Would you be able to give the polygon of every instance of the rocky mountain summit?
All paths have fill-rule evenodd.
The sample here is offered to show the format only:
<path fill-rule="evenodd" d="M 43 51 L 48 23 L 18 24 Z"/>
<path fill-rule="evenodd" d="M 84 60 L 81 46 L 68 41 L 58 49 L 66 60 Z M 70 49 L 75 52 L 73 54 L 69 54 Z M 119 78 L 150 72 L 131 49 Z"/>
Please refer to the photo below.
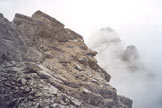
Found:
<path fill-rule="evenodd" d="M 112 87 L 109 83 L 111 76 L 99 66 L 95 58 L 97 52 L 90 49 L 85 45 L 82 37 L 78 34 L 69 29 L 65 28 L 63 24 L 46 14 L 40 11 L 37 11 L 30 17 L 19 14 L 16 14 L 13 22 L 8 21 L 1 13 L 0 16 L 0 108 L 131 108 L 132 104 L 132 100 L 122 96 L 117 95 L 116 89 Z"/>

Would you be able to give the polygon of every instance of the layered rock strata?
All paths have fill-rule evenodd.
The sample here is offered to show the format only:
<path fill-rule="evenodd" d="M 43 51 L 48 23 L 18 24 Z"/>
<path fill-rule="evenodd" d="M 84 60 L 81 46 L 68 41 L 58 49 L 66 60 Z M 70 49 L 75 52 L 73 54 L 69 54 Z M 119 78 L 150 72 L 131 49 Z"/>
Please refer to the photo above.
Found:
<path fill-rule="evenodd" d="M 1 13 L 0 16 L 0 108 L 131 108 L 132 104 L 132 100 L 122 96 L 117 95 L 116 89 L 112 87 L 109 83 L 111 76 L 101 68 L 97 63 L 95 58 L 96 52 L 88 48 L 84 43 L 82 36 L 69 29 L 65 28 L 63 24 L 46 14 L 40 11 L 36 11 L 31 17 L 19 14 L 16 14 L 13 22 L 8 21 Z"/>

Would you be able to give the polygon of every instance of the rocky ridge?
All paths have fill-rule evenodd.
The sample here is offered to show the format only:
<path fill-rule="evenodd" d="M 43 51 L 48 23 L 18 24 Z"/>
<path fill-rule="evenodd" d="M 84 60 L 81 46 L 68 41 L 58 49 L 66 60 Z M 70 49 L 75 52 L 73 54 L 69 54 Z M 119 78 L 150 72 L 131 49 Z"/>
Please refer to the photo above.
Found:
<path fill-rule="evenodd" d="M 36 11 L 31 17 L 19 14 L 16 14 L 13 22 L 8 21 L 1 13 L 0 16 L 0 89 L 0 108 L 131 108 L 132 104 L 132 100 L 122 96 L 117 95 L 116 89 L 109 85 L 110 75 L 101 68 L 97 63 L 95 57 L 97 53 L 86 46 L 82 37 L 78 34 L 69 29 L 65 28 L 63 24 L 46 14 L 40 11 Z"/>

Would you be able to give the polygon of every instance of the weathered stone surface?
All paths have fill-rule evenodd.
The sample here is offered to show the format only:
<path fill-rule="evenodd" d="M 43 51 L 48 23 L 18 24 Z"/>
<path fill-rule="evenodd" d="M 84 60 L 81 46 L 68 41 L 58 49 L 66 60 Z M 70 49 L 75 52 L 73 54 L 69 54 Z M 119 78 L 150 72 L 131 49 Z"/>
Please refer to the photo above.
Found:
<path fill-rule="evenodd" d="M 0 16 L 0 108 L 131 108 L 132 102 L 130 99 L 123 97 L 117 95 L 116 90 L 108 83 L 111 77 L 108 73 L 103 70 L 97 63 L 96 59 L 93 57 L 98 53 L 88 48 L 84 43 L 83 38 L 78 34 L 69 29 L 65 28 L 63 24 L 46 14 L 40 11 L 37 11 L 30 17 L 19 14 L 16 14 L 13 22 L 10 22 L 4 18 Z"/>
<path fill-rule="evenodd" d="M 3 60 L 3 61 L 7 60 L 24 61 L 22 60 L 33 61 L 40 61 L 42 56 L 42 54 L 36 49 L 27 45 L 28 44 L 24 41 L 23 37 L 24 37 L 22 32 L 18 30 L 17 26 L 15 25 L 11 22 L 7 21 L 3 18 L 1 19 L 0 20 L 0 56 L 1 60 L 0 61 Z"/>
<path fill-rule="evenodd" d="M 0 12 L 0 17 L 4 18 L 3 17 L 3 14 L 1 13 Z"/>
<path fill-rule="evenodd" d="M 119 104 L 123 103 L 121 104 L 125 103 L 123 104 L 129 107 L 128 108 L 132 106 L 133 103 L 132 100 L 129 99 L 123 96 L 118 96 Z"/>

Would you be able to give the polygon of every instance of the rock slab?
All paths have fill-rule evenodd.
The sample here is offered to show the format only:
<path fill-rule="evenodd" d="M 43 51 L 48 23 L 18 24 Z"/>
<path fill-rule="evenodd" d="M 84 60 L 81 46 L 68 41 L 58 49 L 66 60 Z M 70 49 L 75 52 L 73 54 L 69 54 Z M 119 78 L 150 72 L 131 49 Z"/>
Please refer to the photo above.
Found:
<path fill-rule="evenodd" d="M 118 96 L 115 88 L 112 87 L 109 83 L 111 76 L 98 65 L 95 58 L 96 52 L 88 48 L 84 43 L 83 37 L 69 29 L 65 28 L 63 24 L 54 18 L 40 11 L 37 11 L 30 17 L 20 14 L 16 14 L 14 20 L 11 22 L 6 19 L 1 13 L 0 16 L 0 108 L 131 108 L 132 104 L 132 100 L 128 98 L 122 96 Z"/>

